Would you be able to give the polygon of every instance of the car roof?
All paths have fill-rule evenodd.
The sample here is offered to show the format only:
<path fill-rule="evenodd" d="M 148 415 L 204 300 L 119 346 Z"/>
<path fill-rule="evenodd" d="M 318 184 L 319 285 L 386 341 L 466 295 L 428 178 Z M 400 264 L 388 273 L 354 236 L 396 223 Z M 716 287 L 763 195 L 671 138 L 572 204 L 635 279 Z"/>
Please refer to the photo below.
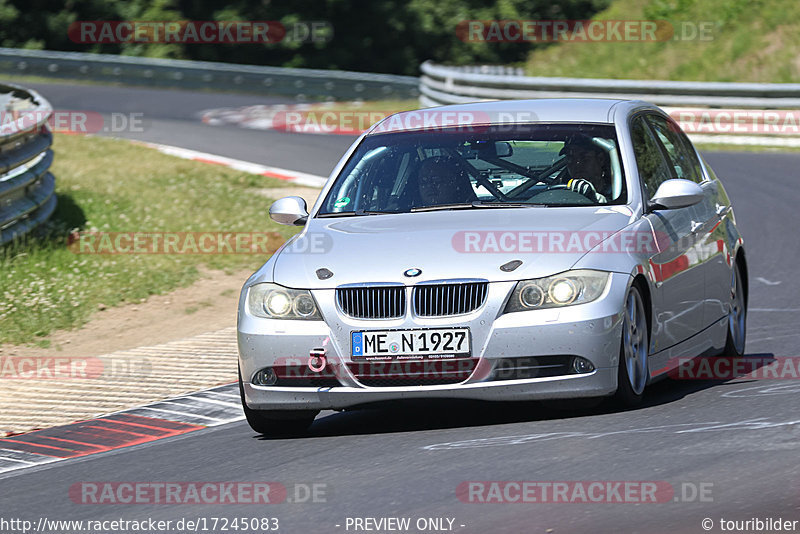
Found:
<path fill-rule="evenodd" d="M 645 108 L 659 110 L 656 106 L 643 101 L 615 99 L 575 98 L 486 101 L 434 107 L 396 113 L 375 124 L 366 135 L 382 133 L 419 130 L 427 127 L 464 126 L 479 124 L 516 124 L 536 122 L 551 123 L 613 123 L 616 115 L 625 117 L 634 109 Z"/>

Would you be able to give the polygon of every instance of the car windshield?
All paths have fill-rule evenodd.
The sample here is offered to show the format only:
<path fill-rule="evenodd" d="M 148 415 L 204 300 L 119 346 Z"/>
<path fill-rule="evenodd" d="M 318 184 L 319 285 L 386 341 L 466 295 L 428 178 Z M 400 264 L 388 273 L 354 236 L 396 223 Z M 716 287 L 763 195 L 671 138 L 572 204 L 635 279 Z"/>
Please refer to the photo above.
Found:
<path fill-rule="evenodd" d="M 626 203 L 626 193 L 615 130 L 611 125 L 576 124 L 504 126 L 487 127 L 479 131 L 457 128 L 377 134 L 365 138 L 344 167 L 326 197 L 317 216 L 337 216 L 459 209 L 479 209 L 495 207 L 580 206 Z"/>

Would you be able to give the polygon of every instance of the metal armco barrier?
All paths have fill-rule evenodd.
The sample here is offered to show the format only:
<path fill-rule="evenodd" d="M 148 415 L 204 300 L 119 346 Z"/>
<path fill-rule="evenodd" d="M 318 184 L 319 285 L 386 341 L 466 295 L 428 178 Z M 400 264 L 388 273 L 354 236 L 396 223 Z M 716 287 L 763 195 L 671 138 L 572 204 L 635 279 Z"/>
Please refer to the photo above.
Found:
<path fill-rule="evenodd" d="M 53 160 L 52 137 L 47 121 L 53 111 L 50 104 L 35 92 L 16 87 L 0 85 L 0 111 L 3 119 L 0 123 L 0 246 L 25 234 L 49 218 L 56 206 L 55 177 L 48 171 Z"/>
<path fill-rule="evenodd" d="M 800 84 L 734 83 L 712 82 L 688 82 L 653 80 L 624 80 L 520 76 L 517 70 L 513 74 L 488 67 L 474 67 L 469 69 L 436 65 L 427 61 L 421 66 L 422 74 L 420 82 L 421 103 L 426 106 L 464 103 L 490 99 L 519 99 L 572 97 L 579 98 L 593 98 L 636 99 L 648 101 L 663 106 L 688 106 L 772 109 L 785 108 L 800 108 Z"/>
<path fill-rule="evenodd" d="M 298 100 L 364 100 L 416 98 L 419 94 L 419 81 L 416 77 L 331 70 L 300 69 L 230 64 L 226 63 L 147 58 L 128 56 L 0 48 L 0 75 L 29 75 L 157 87 L 171 87 L 189 89 L 209 89 L 250 93 L 292 96 Z"/>

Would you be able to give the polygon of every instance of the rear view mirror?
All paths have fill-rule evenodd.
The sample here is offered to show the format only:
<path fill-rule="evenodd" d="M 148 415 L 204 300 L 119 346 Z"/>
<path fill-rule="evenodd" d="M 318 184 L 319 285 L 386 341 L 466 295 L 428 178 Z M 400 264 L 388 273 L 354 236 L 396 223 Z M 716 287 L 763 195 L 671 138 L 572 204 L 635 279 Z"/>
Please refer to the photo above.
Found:
<path fill-rule="evenodd" d="M 513 148 L 509 142 L 495 142 L 495 152 L 498 157 L 509 157 L 513 155 Z"/>
<path fill-rule="evenodd" d="M 513 148 L 510 142 L 502 141 L 492 142 L 490 141 L 477 141 L 472 144 L 471 149 L 476 151 L 479 157 L 487 157 L 491 158 L 504 157 L 510 157 L 513 153 Z"/>
<path fill-rule="evenodd" d="M 658 188 L 655 194 L 649 203 L 651 209 L 678 209 L 691 206 L 697 204 L 702 201 L 704 196 L 702 188 L 694 182 L 684 179 L 670 179 L 663 182 Z"/>

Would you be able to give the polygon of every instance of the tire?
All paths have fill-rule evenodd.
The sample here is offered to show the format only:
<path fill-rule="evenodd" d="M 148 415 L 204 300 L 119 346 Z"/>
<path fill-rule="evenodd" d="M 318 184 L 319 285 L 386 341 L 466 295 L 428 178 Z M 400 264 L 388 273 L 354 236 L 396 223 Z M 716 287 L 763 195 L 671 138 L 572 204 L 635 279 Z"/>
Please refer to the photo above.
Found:
<path fill-rule="evenodd" d="M 245 400 L 243 382 L 239 370 L 239 390 L 243 409 L 247 422 L 253 431 L 268 437 L 291 437 L 303 435 L 312 424 L 319 410 L 255 410 L 248 407 Z"/>
<path fill-rule="evenodd" d="M 648 363 L 648 357 L 649 339 L 644 304 L 641 294 L 636 285 L 632 285 L 626 297 L 618 369 L 618 384 L 614 399 L 618 404 L 627 407 L 632 407 L 641 403 L 646 385 L 649 378 Z"/>
<path fill-rule="evenodd" d="M 728 317 L 728 331 L 723 355 L 731 357 L 743 357 L 745 353 L 747 307 L 741 269 L 737 262 L 733 271 L 731 285 L 731 307 Z"/>

